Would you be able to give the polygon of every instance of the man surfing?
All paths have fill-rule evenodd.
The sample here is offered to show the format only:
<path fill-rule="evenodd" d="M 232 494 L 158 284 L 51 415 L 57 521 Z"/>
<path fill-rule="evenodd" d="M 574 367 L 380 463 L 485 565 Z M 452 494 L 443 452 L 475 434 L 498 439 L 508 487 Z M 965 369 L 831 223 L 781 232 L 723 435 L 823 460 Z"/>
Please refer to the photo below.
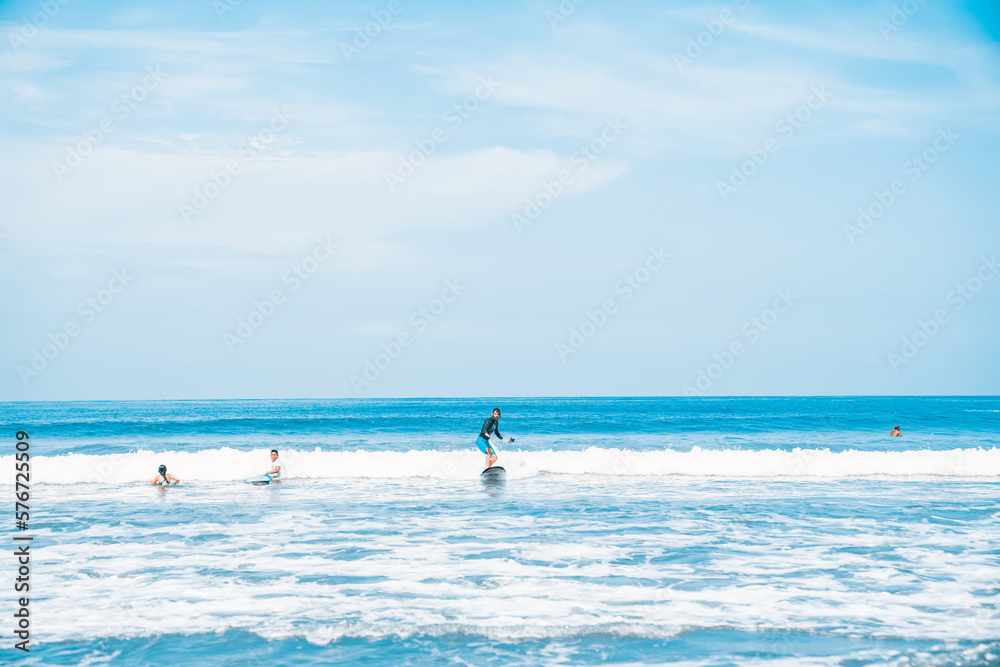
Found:
<path fill-rule="evenodd" d="M 507 440 L 503 438 L 499 430 L 499 421 L 501 414 L 500 408 L 494 408 L 492 415 L 485 420 L 480 433 L 476 441 L 477 446 L 486 456 L 486 468 L 492 467 L 498 457 L 490 441 L 491 434 L 495 433 L 498 438 L 506 445 Z"/>

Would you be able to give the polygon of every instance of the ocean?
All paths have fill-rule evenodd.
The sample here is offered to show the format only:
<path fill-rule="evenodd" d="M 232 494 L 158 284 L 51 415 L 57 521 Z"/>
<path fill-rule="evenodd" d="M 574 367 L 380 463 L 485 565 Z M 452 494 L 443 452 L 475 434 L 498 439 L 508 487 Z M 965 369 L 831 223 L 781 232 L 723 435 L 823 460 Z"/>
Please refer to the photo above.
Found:
<path fill-rule="evenodd" d="M 707 398 L 551 398 L 0 403 L 3 431 L 0 488 L 9 508 L 6 553 L 15 551 L 15 537 L 30 536 L 30 653 L 14 649 L 16 559 L 5 556 L 1 662 L 31 665 L 144 665 L 179 662 L 210 665 L 589 665 L 998 665 L 1000 657 L 1000 397 Z M 501 433 L 517 440 L 499 449 L 507 483 L 485 486 L 478 477 L 485 459 L 473 442 L 493 407 L 502 408 Z M 14 530 L 14 456 L 17 430 L 30 433 L 30 527 Z M 269 449 L 278 448 L 288 477 L 271 486 L 251 486 L 242 480 L 270 469 Z M 182 482 L 169 490 L 147 484 L 161 463 Z M 903 437 L 888 437 L 898 423 Z"/>

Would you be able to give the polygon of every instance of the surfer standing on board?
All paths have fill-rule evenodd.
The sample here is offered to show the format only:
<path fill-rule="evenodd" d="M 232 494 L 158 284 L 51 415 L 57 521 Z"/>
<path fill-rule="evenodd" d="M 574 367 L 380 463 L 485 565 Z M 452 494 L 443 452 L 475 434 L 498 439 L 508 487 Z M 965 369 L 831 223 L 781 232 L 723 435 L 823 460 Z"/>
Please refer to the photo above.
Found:
<path fill-rule="evenodd" d="M 486 456 L 486 464 L 485 468 L 490 468 L 496 461 L 498 457 L 494 449 L 490 443 L 491 434 L 495 433 L 497 437 L 506 445 L 507 440 L 503 438 L 499 430 L 499 421 L 501 414 L 500 408 L 494 408 L 492 415 L 485 420 L 480 433 L 476 441 L 477 446 Z"/>

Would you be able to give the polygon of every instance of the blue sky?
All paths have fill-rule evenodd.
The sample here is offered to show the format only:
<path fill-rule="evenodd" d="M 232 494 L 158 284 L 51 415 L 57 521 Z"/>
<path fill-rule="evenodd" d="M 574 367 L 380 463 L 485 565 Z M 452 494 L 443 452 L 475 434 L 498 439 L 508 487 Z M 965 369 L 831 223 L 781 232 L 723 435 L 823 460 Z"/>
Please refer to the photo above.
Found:
<path fill-rule="evenodd" d="M 386 396 L 906 394 L 999 394 L 1000 293 L 996 171 L 1000 112 L 1000 17 L 990 3 L 839 3 L 818 7 L 787 2 L 677 3 L 621 2 L 399 3 L 150 3 L 0 2 L 0 281 L 0 400 Z"/>

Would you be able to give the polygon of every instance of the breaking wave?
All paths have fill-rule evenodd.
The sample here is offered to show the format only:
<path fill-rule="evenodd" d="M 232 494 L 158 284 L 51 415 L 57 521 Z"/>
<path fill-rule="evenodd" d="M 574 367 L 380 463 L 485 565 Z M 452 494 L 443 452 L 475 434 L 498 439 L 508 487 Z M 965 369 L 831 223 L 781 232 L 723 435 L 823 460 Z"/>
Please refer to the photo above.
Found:
<path fill-rule="evenodd" d="M 629 476 L 634 477 L 677 475 L 704 477 L 768 479 L 790 477 L 834 479 L 873 476 L 1000 477 L 1000 448 L 896 451 L 831 451 L 827 449 L 708 450 L 695 447 L 689 451 L 662 450 L 650 451 L 594 447 L 580 451 L 502 451 L 499 463 L 507 469 L 509 479 L 522 479 L 544 474 Z M 184 481 L 236 481 L 267 471 L 270 462 L 267 449 L 243 450 L 223 448 L 188 452 L 177 451 L 155 452 L 140 450 L 127 453 L 94 455 L 78 454 L 32 457 L 32 482 L 55 484 L 91 483 L 124 484 L 144 481 L 154 477 L 161 463 Z M 445 480 L 462 480 L 478 477 L 484 457 L 477 451 L 332 451 L 287 449 L 280 452 L 289 479 L 385 478 L 433 478 Z M 13 466 L 13 456 L 1 457 L 4 466 Z"/>

